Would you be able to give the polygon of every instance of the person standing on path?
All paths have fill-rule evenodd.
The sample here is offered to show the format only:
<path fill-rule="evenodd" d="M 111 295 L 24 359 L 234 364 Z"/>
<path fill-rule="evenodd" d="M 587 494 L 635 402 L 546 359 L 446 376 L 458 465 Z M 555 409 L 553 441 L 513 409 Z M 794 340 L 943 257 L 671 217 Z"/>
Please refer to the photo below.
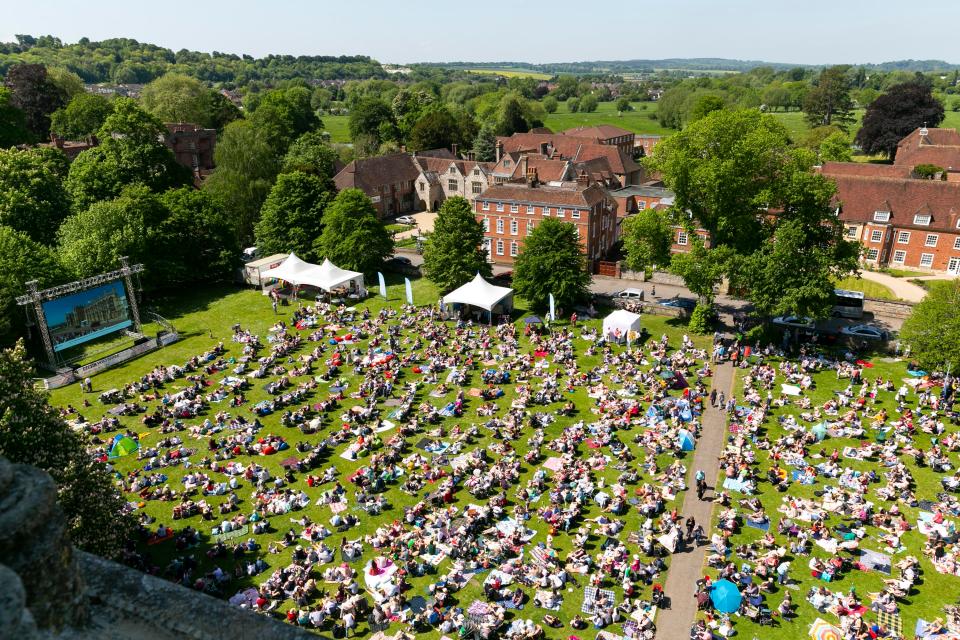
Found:
<path fill-rule="evenodd" d="M 718 406 L 721 411 L 724 411 L 725 409 L 726 400 L 725 395 L 723 391 L 721 391 L 718 396 Z"/>
<path fill-rule="evenodd" d="M 695 475 L 696 485 L 696 489 L 698 500 L 702 501 L 706 488 L 705 478 L 705 474 L 703 470 L 698 470 Z"/>

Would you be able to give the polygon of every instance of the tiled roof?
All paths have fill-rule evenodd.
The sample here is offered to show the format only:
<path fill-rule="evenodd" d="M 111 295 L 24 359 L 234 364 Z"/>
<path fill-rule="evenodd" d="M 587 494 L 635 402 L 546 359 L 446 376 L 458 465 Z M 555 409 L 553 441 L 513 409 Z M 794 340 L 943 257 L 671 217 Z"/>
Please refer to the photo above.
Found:
<path fill-rule="evenodd" d="M 605 124 L 588 127 L 578 127 L 562 131 L 563 135 L 598 139 L 599 140 L 605 140 L 623 136 L 634 135 L 634 132 L 613 125 Z"/>
<path fill-rule="evenodd" d="M 856 162 L 826 162 L 821 168 L 821 173 L 826 176 L 851 175 L 885 177 L 897 177 L 906 178 L 910 176 L 911 168 L 906 166 L 872 164 Z"/>
<path fill-rule="evenodd" d="M 591 207 L 606 198 L 606 191 L 595 183 L 584 188 L 574 183 L 558 187 L 541 185 L 535 187 L 522 183 L 504 183 L 491 186 L 477 199 L 488 201 L 510 202 L 523 204 L 528 203 L 552 206 Z"/>
<path fill-rule="evenodd" d="M 595 138 L 578 137 L 570 135 L 521 133 L 508 137 L 498 137 L 497 141 L 502 143 L 505 152 L 516 152 L 523 151 L 540 153 L 542 143 L 548 144 L 553 153 L 554 157 L 558 154 L 563 158 L 575 161 L 585 161 L 600 157 L 606 157 L 612 172 L 621 175 L 626 175 L 642 169 L 630 156 L 625 154 L 616 146 L 599 144 Z"/>
<path fill-rule="evenodd" d="M 890 224 L 900 227 L 913 227 L 913 216 L 918 213 L 932 215 L 931 223 L 918 228 L 946 231 L 956 231 L 956 211 L 960 209 L 960 183 L 942 181 L 904 178 L 872 177 L 849 175 L 832 175 L 832 179 L 837 183 L 838 191 L 836 199 L 841 206 L 841 219 L 847 222 L 871 222 L 876 211 L 888 210 L 890 214 Z"/>
<path fill-rule="evenodd" d="M 491 173 L 495 165 L 492 163 L 461 160 L 451 158 L 429 157 L 423 156 L 419 154 L 413 157 L 413 161 L 425 172 L 432 172 L 438 175 L 448 174 L 451 165 L 455 165 L 461 174 L 467 176 L 471 175 L 474 169 L 478 168 L 485 174 Z"/>
<path fill-rule="evenodd" d="M 353 161 L 349 164 L 335 176 L 334 181 L 339 191 L 349 188 L 358 188 L 369 194 L 381 186 L 396 183 L 415 180 L 421 172 L 407 153 L 400 152 L 386 155 Z"/>
<path fill-rule="evenodd" d="M 920 164 L 931 164 L 943 167 L 960 169 L 960 135 L 955 129 L 939 128 L 928 129 L 925 136 L 921 136 L 919 127 L 902 139 L 898 145 L 895 164 L 913 168 Z"/>

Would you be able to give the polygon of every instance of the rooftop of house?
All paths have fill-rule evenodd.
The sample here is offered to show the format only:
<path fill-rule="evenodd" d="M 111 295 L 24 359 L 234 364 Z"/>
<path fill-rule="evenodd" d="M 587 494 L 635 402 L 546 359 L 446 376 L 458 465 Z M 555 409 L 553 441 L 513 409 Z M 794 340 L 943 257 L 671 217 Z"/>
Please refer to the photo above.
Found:
<path fill-rule="evenodd" d="M 634 132 L 613 125 L 605 124 L 587 127 L 581 126 L 566 130 L 561 133 L 564 135 L 579 137 L 590 138 L 600 140 L 606 140 L 619 137 L 628 136 L 635 136 Z"/>
<path fill-rule="evenodd" d="M 841 207 L 841 215 L 844 222 L 874 222 L 875 211 L 890 212 L 889 223 L 899 227 L 914 227 L 934 231 L 956 231 L 958 212 L 960 208 L 960 183 L 944 181 L 897 177 L 887 177 L 831 174 L 839 189 L 834 201 Z M 918 214 L 931 216 L 930 225 L 914 225 L 914 218 Z"/>
<path fill-rule="evenodd" d="M 593 138 L 559 134 L 519 133 L 509 137 L 498 137 L 497 142 L 502 144 L 504 152 L 518 152 L 522 151 L 543 153 L 552 158 L 558 157 L 576 162 L 585 161 L 605 156 L 612 171 L 620 176 L 643 170 L 630 155 L 624 153 L 617 146 L 600 144 Z"/>
<path fill-rule="evenodd" d="M 482 195 L 478 196 L 478 200 L 507 202 L 523 204 L 527 203 L 552 206 L 591 207 L 606 199 L 606 191 L 599 184 L 585 184 L 581 182 L 566 182 L 556 186 L 540 184 L 533 185 L 524 183 L 506 183 L 490 186 Z"/>
<path fill-rule="evenodd" d="M 420 173 L 418 166 L 414 163 L 410 155 L 404 152 L 398 152 L 381 156 L 355 160 L 351 162 L 335 176 L 334 181 L 339 190 L 354 188 L 360 189 L 366 192 L 375 191 L 379 186 L 415 180 Z"/>

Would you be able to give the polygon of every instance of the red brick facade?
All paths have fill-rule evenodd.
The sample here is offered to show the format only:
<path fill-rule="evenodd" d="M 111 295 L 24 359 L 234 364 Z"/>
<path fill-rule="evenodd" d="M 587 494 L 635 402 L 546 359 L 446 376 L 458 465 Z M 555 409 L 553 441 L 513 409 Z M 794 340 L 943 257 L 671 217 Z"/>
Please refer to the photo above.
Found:
<path fill-rule="evenodd" d="M 492 262 L 500 264 L 511 264 L 522 249 L 523 241 L 546 216 L 576 225 L 590 269 L 594 269 L 598 261 L 605 257 L 617 239 L 617 223 L 616 204 L 599 184 L 590 184 L 583 176 L 577 183 L 565 183 L 561 186 L 549 186 L 533 183 L 506 183 L 489 187 L 475 202 L 475 212 L 485 231 L 485 247 Z"/>

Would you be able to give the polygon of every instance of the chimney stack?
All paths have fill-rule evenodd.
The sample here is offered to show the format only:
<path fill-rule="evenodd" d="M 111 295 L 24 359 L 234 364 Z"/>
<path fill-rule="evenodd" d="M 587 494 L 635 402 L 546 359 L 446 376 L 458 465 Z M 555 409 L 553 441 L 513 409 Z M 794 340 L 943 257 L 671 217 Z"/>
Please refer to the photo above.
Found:
<path fill-rule="evenodd" d="M 578 188 L 587 188 L 590 184 L 590 179 L 588 175 L 585 171 L 581 169 L 577 177 L 577 182 Z"/>
<path fill-rule="evenodd" d="M 529 187 L 537 187 L 539 183 L 537 169 L 533 168 L 526 172 L 526 182 Z"/>
<path fill-rule="evenodd" d="M 459 159 L 458 152 L 458 146 L 456 143 L 452 143 L 451 146 L 451 151 L 454 157 L 455 158 Z"/>
<path fill-rule="evenodd" d="M 519 165 L 520 173 L 523 177 L 528 175 L 528 158 L 527 154 L 521 154 L 519 161 Z"/>
<path fill-rule="evenodd" d="M 503 144 L 501 140 L 497 140 L 495 147 L 495 162 L 499 162 L 503 154 Z"/>
<path fill-rule="evenodd" d="M 546 142 L 541 142 L 540 145 L 540 154 L 544 156 L 548 156 L 548 143 Z"/>

